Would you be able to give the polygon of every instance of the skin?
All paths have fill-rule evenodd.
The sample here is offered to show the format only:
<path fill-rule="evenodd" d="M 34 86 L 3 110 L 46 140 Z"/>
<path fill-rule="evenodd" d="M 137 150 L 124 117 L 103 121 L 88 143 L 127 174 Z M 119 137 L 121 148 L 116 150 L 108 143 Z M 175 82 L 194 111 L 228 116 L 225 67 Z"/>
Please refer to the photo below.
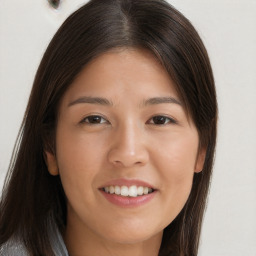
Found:
<path fill-rule="evenodd" d="M 164 228 L 171 223 L 182 209 L 190 193 L 192 184 L 193 174 L 202 170 L 205 156 L 204 150 L 198 151 L 199 140 L 198 133 L 194 124 L 188 117 L 175 90 L 174 85 L 168 74 L 152 54 L 144 50 L 128 49 L 120 49 L 103 54 L 87 65 L 66 92 L 61 100 L 56 135 L 56 155 L 46 152 L 49 172 L 53 175 L 60 175 L 68 203 L 67 222 L 67 228 L 64 237 L 70 256 L 102 256 L 115 255 L 124 256 L 129 255 L 140 256 L 144 255 L 153 256 L 158 255 Z M 99 190 L 105 183 L 118 178 L 137 179 L 150 183 L 156 190 L 154 198 L 142 206 L 124 208 L 110 203 Z M 99 97 L 107 99 L 112 105 L 82 102 L 81 97 Z M 172 97 L 172 102 L 157 103 L 146 101 L 156 97 Z M 87 116 L 97 115 L 100 123 L 89 123 Z M 159 124 L 154 121 L 153 116 L 162 116 L 163 124 Z"/>

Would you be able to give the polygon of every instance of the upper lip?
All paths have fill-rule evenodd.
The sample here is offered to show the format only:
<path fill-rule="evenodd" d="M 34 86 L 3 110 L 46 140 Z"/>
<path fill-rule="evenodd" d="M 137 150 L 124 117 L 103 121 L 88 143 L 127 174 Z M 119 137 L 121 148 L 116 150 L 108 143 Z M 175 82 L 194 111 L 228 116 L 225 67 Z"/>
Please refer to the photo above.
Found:
<path fill-rule="evenodd" d="M 103 184 L 100 188 L 102 188 L 110 186 L 125 186 L 129 187 L 133 185 L 147 187 L 151 188 L 155 190 L 154 186 L 147 182 L 141 180 L 135 179 L 130 179 L 120 178 L 118 179 L 114 179 L 107 182 Z"/>

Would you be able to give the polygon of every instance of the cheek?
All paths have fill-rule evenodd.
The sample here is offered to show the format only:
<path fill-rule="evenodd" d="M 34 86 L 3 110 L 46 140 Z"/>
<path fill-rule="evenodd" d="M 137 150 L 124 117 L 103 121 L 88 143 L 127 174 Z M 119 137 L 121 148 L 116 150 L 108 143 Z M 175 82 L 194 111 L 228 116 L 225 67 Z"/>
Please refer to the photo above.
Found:
<path fill-rule="evenodd" d="M 80 172 L 85 173 L 89 173 L 92 168 L 99 163 L 99 158 L 103 153 L 103 147 L 101 143 L 101 139 L 94 136 L 89 135 L 81 131 L 75 127 L 73 128 L 66 127 L 60 124 L 60 128 L 57 131 L 56 145 L 57 151 L 57 158 L 60 170 L 60 171 L 65 170 L 71 171 L 73 173 L 79 174 Z"/>
<path fill-rule="evenodd" d="M 197 154 L 198 145 L 198 141 L 197 136 L 176 136 L 164 141 L 166 142 L 160 146 L 156 147 L 155 152 L 151 154 L 159 157 L 158 158 L 154 158 L 156 163 L 155 167 L 159 172 L 162 182 L 160 189 L 164 195 L 163 199 L 165 202 L 166 212 L 168 213 L 172 212 L 172 217 L 170 214 L 170 220 L 176 217 L 181 210 L 185 204 L 187 200 L 191 190 L 193 179 L 194 173 Z"/>
<path fill-rule="evenodd" d="M 104 153 L 103 150 L 104 147 L 101 145 L 99 140 L 97 141 L 94 140 L 93 136 L 88 137 L 83 134 L 71 129 L 67 128 L 63 125 L 59 127 L 62 127 L 57 130 L 56 146 L 57 150 L 57 159 L 59 170 L 60 178 L 61 178 L 64 190 L 67 196 L 71 200 L 78 199 L 85 196 L 89 198 L 94 188 L 94 182 L 98 175 L 100 175 L 100 167 L 101 163 L 99 160 Z"/>
<path fill-rule="evenodd" d="M 182 180 L 189 174 L 193 173 L 195 169 L 196 159 L 197 158 L 198 142 L 197 135 L 191 136 L 181 134 L 181 135 L 176 134 L 176 135 L 161 140 L 162 144 L 155 147 L 155 152 L 152 153 L 152 157 L 157 156 L 159 160 L 154 160 L 162 166 L 157 169 L 164 170 L 162 175 L 172 178 L 176 177 L 177 181 Z"/>
<path fill-rule="evenodd" d="M 191 153 L 184 152 L 184 150 L 177 152 L 177 147 L 174 153 L 165 157 L 169 160 L 167 164 L 162 164 L 162 168 L 158 168 L 163 171 L 159 174 L 163 177 L 160 178 L 166 182 L 166 186 L 164 189 L 169 191 L 168 195 L 171 195 L 172 199 L 176 202 L 180 201 L 181 202 L 185 203 L 186 200 L 190 192 L 192 184 L 194 172 L 195 158 L 191 157 Z"/>

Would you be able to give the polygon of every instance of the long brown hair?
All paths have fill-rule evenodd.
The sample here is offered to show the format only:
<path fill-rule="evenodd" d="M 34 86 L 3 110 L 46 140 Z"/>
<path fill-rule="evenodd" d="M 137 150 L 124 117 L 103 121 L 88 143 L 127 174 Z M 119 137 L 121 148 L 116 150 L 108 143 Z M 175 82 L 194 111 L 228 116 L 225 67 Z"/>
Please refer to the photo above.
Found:
<path fill-rule="evenodd" d="M 62 233 L 65 229 L 66 223 L 66 198 L 59 177 L 51 176 L 48 172 L 44 159 L 44 150 L 54 151 L 55 130 L 56 126 L 59 102 L 66 90 L 85 65 L 97 56 L 113 48 L 124 47 L 142 48 L 151 51 L 167 70 L 176 85 L 176 89 L 184 104 L 187 112 L 194 122 L 198 130 L 200 141 L 200 146 L 206 149 L 206 158 L 202 172 L 195 174 L 190 195 L 183 209 L 173 222 L 165 228 L 161 247 L 159 255 L 163 256 L 167 255 L 190 256 L 197 255 L 201 228 L 211 176 L 215 149 L 217 114 L 217 105 L 214 80 L 207 52 L 197 32 L 188 20 L 179 12 L 163 0 L 92 0 L 70 16 L 59 29 L 48 46 L 37 72 L 28 104 L 5 182 L 0 205 L 0 246 L 13 236 L 20 238 L 28 250 L 32 255 L 54 255 L 50 243 L 48 230 L 55 222 Z"/>

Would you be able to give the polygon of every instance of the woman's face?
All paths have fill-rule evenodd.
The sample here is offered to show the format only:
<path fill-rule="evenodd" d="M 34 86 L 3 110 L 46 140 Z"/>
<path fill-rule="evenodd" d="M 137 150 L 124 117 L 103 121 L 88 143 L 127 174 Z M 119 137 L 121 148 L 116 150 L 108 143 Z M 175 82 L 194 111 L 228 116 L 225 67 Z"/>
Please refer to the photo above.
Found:
<path fill-rule="evenodd" d="M 124 49 L 109 52 L 100 56 L 86 66 L 64 95 L 60 104 L 56 138 L 56 159 L 58 171 L 50 171 L 53 175 L 59 174 L 67 197 L 68 211 L 67 220 L 70 230 L 86 234 L 96 238 L 123 243 L 134 243 L 152 238 L 157 236 L 161 237 L 163 229 L 174 220 L 183 207 L 190 193 L 194 172 L 200 172 L 204 161 L 204 152 L 198 152 L 199 137 L 193 121 L 187 119 L 186 113 L 176 92 L 172 81 L 164 69 L 155 59 L 151 53 L 141 50 Z M 53 157 L 48 153 L 48 168 L 54 163 Z"/>

